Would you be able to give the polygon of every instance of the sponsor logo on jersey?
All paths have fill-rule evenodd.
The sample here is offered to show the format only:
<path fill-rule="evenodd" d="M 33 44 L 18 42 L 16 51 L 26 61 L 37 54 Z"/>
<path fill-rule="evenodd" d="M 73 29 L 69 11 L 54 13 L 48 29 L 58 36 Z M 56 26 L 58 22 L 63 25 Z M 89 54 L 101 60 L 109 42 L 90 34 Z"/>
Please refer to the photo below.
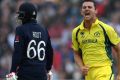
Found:
<path fill-rule="evenodd" d="M 94 35 L 96 37 L 100 37 L 100 32 L 95 32 Z"/>
<path fill-rule="evenodd" d="M 83 45 L 84 44 L 91 43 L 97 43 L 98 42 L 97 39 L 89 39 L 85 40 L 82 40 Z"/>

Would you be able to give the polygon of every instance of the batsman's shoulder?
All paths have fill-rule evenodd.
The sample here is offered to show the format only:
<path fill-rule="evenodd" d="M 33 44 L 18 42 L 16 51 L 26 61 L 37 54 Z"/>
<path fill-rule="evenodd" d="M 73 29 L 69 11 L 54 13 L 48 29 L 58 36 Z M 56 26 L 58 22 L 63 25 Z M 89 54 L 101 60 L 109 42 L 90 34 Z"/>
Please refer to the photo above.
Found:
<path fill-rule="evenodd" d="M 24 33 L 23 26 L 17 26 L 15 31 L 16 33 L 23 34 Z"/>
<path fill-rule="evenodd" d="M 21 25 L 20 25 L 16 27 L 16 30 L 20 30 L 24 27 Z"/>

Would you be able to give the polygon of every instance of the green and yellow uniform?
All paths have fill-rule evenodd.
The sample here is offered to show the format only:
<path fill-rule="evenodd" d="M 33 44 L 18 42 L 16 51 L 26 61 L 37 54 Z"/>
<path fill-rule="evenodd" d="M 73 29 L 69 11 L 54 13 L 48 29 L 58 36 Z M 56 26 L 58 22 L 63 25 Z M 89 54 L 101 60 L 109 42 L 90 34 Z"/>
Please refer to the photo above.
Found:
<path fill-rule="evenodd" d="M 95 67 L 110 66 L 112 66 L 112 55 L 111 46 L 113 45 L 117 45 L 120 41 L 120 39 L 117 34 L 112 27 L 108 25 L 97 19 L 96 20 L 92 25 L 90 29 L 91 30 L 89 30 L 85 28 L 84 27 L 83 22 L 84 24 L 84 21 L 77 27 L 73 30 L 72 35 L 72 48 L 76 51 L 81 51 L 82 53 L 82 57 L 84 64 L 90 67 L 91 69 Z M 92 78 L 91 80 L 93 80 Z"/>

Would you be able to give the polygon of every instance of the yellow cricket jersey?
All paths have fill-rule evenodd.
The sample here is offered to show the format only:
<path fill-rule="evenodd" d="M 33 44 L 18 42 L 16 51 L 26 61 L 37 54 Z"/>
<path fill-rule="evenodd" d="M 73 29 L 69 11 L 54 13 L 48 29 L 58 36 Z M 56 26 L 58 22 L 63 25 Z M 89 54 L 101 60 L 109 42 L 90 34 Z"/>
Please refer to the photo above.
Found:
<path fill-rule="evenodd" d="M 120 39 L 117 34 L 112 27 L 108 25 L 97 19 L 96 19 L 95 23 L 93 23 L 90 30 L 89 30 L 85 28 L 84 29 L 83 23 L 84 21 L 77 27 L 73 30 L 72 35 L 72 48 L 76 51 L 77 51 L 81 50 L 82 52 L 82 57 L 84 64 L 89 66 L 90 67 L 95 67 L 99 66 L 112 65 L 112 57 L 111 46 L 113 45 L 117 45 L 120 41 Z"/>

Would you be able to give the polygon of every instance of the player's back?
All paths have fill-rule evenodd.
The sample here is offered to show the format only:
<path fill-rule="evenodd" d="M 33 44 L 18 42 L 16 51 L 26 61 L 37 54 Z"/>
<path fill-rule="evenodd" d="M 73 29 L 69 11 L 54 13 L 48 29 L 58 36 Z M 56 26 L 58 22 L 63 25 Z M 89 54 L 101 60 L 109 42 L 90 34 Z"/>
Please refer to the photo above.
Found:
<path fill-rule="evenodd" d="M 32 22 L 22 25 L 24 26 L 19 27 L 20 31 L 22 31 L 21 34 L 22 34 L 22 38 L 24 43 L 23 48 L 24 46 L 24 50 L 22 54 L 23 58 L 22 59 L 21 65 L 18 70 L 18 76 L 20 76 L 28 80 L 38 79 L 39 80 L 39 79 L 42 80 L 47 80 L 45 79 L 46 77 L 46 60 L 47 62 L 46 58 L 49 53 L 46 53 L 46 49 L 48 48 L 46 48 L 48 41 L 48 35 L 47 30 L 36 23 L 36 21 L 32 21 Z"/>

